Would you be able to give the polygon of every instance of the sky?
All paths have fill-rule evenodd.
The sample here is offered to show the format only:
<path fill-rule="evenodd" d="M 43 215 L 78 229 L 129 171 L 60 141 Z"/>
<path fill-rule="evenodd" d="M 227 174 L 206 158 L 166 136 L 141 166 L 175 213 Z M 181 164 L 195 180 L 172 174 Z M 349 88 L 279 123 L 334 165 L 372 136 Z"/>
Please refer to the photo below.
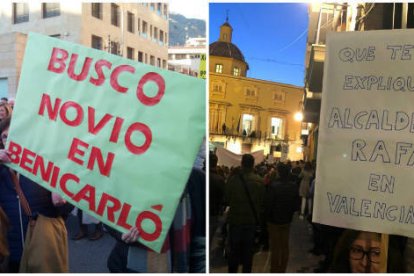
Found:
<path fill-rule="evenodd" d="M 308 4 L 302 3 L 210 3 L 209 8 L 209 43 L 217 41 L 219 37 L 220 27 L 225 21 L 227 12 L 228 11 L 229 22 L 233 29 L 232 42 L 240 49 L 249 65 L 247 76 L 253 78 L 300 86 L 304 86 L 306 45 L 308 24 Z"/>
<path fill-rule="evenodd" d="M 170 0 L 169 2 L 169 6 L 170 12 L 181 14 L 187 18 L 192 18 L 201 19 L 207 21 L 208 11 L 208 1 L 204 0 Z"/>

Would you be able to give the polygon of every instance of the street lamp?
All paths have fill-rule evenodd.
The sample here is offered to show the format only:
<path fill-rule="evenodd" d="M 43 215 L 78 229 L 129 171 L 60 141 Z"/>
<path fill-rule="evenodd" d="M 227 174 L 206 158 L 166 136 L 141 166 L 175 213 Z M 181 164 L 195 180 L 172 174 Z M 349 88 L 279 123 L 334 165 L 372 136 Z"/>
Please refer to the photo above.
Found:
<path fill-rule="evenodd" d="M 303 113 L 299 111 L 300 112 L 296 112 L 294 115 L 295 122 L 296 121 L 300 121 L 300 123 L 303 119 Z"/>

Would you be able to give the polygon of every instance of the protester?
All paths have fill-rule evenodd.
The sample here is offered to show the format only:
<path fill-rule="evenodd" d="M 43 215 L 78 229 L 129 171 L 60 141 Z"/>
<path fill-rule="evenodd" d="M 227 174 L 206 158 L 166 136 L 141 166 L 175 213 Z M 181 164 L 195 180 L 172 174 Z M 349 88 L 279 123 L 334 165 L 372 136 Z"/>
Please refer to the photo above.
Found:
<path fill-rule="evenodd" d="M 225 181 L 224 177 L 218 174 L 217 169 L 218 157 L 212 152 L 210 152 L 209 159 L 209 166 L 210 164 L 209 173 L 209 186 L 210 192 L 209 201 L 210 219 L 209 232 L 210 232 L 209 236 L 210 240 L 209 243 L 211 249 L 211 244 L 215 233 L 220 224 L 219 219 L 224 207 L 224 195 Z"/>
<path fill-rule="evenodd" d="M 414 239 L 412 238 L 408 238 L 406 243 L 406 247 L 404 253 L 404 259 L 406 266 L 406 272 L 409 273 L 414 273 Z"/>
<path fill-rule="evenodd" d="M 6 103 L 2 102 L 0 102 L 0 122 L 4 119 L 11 116 L 12 112 L 12 110 L 10 106 Z"/>
<path fill-rule="evenodd" d="M 9 226 L 9 224 L 8 219 L 2 208 L 0 206 L 0 273 L 4 273 L 8 272 L 8 265 L 9 253 L 10 255 L 7 239 L 7 234 Z"/>
<path fill-rule="evenodd" d="M 333 263 L 330 271 L 337 273 L 380 273 L 381 247 L 381 234 L 377 233 L 352 230 L 349 229 L 344 231 L 336 246 L 334 256 Z M 387 267 L 387 273 L 401 273 L 405 272 L 401 252 L 390 235 L 388 250 Z"/>
<path fill-rule="evenodd" d="M 10 225 L 7 237 L 10 253 L 9 272 L 33 272 L 37 273 L 56 272 L 68 272 L 68 257 L 67 234 L 64 218 L 70 211 L 72 207 L 68 204 L 58 195 L 54 194 L 22 175 L 18 178 L 15 173 L 3 164 L 0 164 L 0 204 L 9 219 Z M 10 121 L 10 116 L 0 122 L 1 145 L 0 154 L 0 163 L 10 162 L 7 151 L 3 149 L 7 140 Z M 26 212 L 28 206 L 31 210 L 32 219 L 29 227 L 29 218 Z M 17 184 L 19 184 L 22 194 L 18 197 L 19 190 Z M 26 249 L 23 252 L 23 243 Z M 28 201 L 26 205 L 24 198 Z"/>
<path fill-rule="evenodd" d="M 6 97 L 2 97 L 0 101 L 0 103 L 4 103 L 7 104 L 8 102 L 8 98 Z"/>
<path fill-rule="evenodd" d="M 225 191 L 225 196 L 230 208 L 228 216 L 229 232 L 229 244 L 230 250 L 228 264 L 228 272 L 235 273 L 238 271 L 239 264 L 242 264 L 242 273 L 250 273 L 252 269 L 253 256 L 254 252 L 254 242 L 256 226 L 260 224 L 262 214 L 261 209 L 264 193 L 264 186 L 263 179 L 253 172 L 254 162 L 254 157 L 249 154 L 243 154 L 241 162 L 241 170 L 233 170 L 233 174 L 229 179 Z"/>
<path fill-rule="evenodd" d="M 302 179 L 301 180 L 299 188 L 299 194 L 301 198 L 301 208 L 300 219 L 302 219 L 306 216 L 305 211 L 306 211 L 306 207 L 310 207 L 308 203 L 309 195 L 308 195 L 312 177 L 313 177 L 313 173 L 312 166 L 310 162 L 306 162 L 303 170 L 298 177 Z M 310 210 L 308 210 L 309 214 Z"/>
<path fill-rule="evenodd" d="M 162 248 L 161 253 L 157 253 L 149 249 L 137 241 L 139 234 L 135 226 L 128 233 L 122 234 L 108 226 L 108 231 L 117 241 L 107 261 L 108 269 L 113 273 L 168 273 L 172 272 L 183 273 L 205 273 L 205 226 L 205 192 L 206 186 L 205 173 L 201 170 L 197 168 L 193 168 L 177 210 L 172 224 L 167 237 Z"/>
<path fill-rule="evenodd" d="M 100 239 L 104 234 L 103 229 L 103 224 L 99 221 L 90 216 L 79 209 L 77 209 L 77 215 L 79 226 L 79 232 L 71 239 L 75 240 L 79 240 L 88 237 L 88 239 L 92 241 Z M 88 225 L 91 225 L 92 223 L 95 230 L 90 236 L 88 233 Z M 85 220 L 89 221 L 91 223 L 86 223 Z"/>
<path fill-rule="evenodd" d="M 277 166 L 278 178 L 272 179 L 269 188 L 266 193 L 265 200 L 265 216 L 268 223 L 268 231 L 270 239 L 271 263 L 270 273 L 285 273 L 287 267 L 289 256 L 289 237 L 290 225 L 296 208 L 296 204 L 298 196 L 298 192 L 295 183 L 289 181 L 289 169 L 287 165 L 281 163 Z"/>
<path fill-rule="evenodd" d="M 14 98 L 10 98 L 8 101 L 8 103 L 12 110 L 14 107 L 15 103 L 15 99 Z"/>

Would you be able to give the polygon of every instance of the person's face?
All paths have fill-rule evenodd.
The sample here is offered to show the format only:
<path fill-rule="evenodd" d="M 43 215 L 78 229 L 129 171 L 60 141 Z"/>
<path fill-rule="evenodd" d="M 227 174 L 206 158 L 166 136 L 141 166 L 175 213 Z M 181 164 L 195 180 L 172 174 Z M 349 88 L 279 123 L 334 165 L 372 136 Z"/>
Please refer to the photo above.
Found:
<path fill-rule="evenodd" d="M 1 141 L 4 147 L 6 146 L 6 144 L 8 136 L 9 128 L 6 129 L 2 132 L 1 132 L 0 136 L 1 134 Z"/>
<path fill-rule="evenodd" d="M 379 273 L 380 261 L 380 241 L 378 235 L 374 233 L 365 232 L 361 232 L 358 236 L 356 240 L 352 244 L 349 253 L 349 257 L 351 269 L 351 273 Z"/>
<path fill-rule="evenodd" d="M 0 109 L 0 120 L 1 120 L 7 117 L 7 112 L 5 107 L 3 106 L 1 106 Z"/>

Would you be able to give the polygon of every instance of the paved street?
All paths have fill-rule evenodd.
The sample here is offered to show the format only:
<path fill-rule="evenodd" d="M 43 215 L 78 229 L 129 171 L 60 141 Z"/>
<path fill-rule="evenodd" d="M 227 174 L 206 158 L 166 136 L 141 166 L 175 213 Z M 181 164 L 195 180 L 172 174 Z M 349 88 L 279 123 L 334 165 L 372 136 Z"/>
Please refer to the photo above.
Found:
<path fill-rule="evenodd" d="M 68 231 L 69 251 L 69 273 L 108 273 L 106 262 L 112 248 L 116 241 L 107 233 L 100 239 L 96 241 L 90 241 L 88 238 L 76 241 L 69 239 L 78 232 L 79 227 L 77 221 L 77 217 L 70 215 L 66 223 Z M 90 229 L 90 232 L 94 230 L 93 225 Z"/>
<path fill-rule="evenodd" d="M 291 226 L 290 237 L 290 253 L 287 271 L 289 273 L 313 273 L 313 269 L 317 267 L 319 262 L 324 258 L 322 256 L 318 257 L 307 252 L 313 247 L 310 225 L 307 221 L 299 219 L 296 213 Z M 210 273 L 227 273 L 227 265 L 226 260 L 223 256 L 222 251 L 218 246 L 219 240 L 217 233 L 216 233 L 210 253 Z M 255 254 L 253 264 L 253 273 L 269 273 L 270 267 L 270 255 L 269 251 L 261 251 Z"/>

